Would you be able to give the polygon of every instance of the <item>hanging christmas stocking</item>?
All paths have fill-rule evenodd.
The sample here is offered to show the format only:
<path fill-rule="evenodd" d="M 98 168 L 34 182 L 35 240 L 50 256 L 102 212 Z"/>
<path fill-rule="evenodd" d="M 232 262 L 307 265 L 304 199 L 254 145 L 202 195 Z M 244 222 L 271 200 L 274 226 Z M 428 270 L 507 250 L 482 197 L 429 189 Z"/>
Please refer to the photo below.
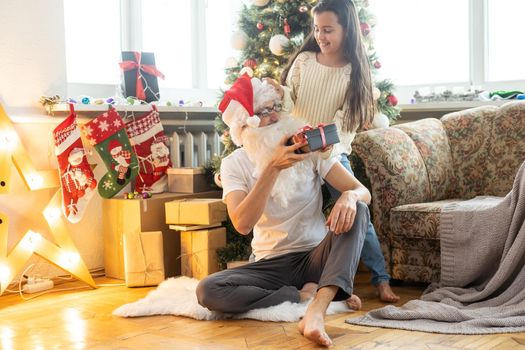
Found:
<path fill-rule="evenodd" d="M 126 123 L 126 130 L 130 138 L 131 143 L 138 159 L 139 165 L 139 171 L 135 185 L 135 190 L 139 192 L 147 192 L 160 193 L 167 190 L 167 178 L 166 171 L 171 165 L 169 154 L 169 149 L 166 145 L 168 138 L 165 136 L 158 112 L 154 104 L 152 111 L 137 118 L 130 118 Z"/>
<path fill-rule="evenodd" d="M 85 150 L 81 141 L 79 128 L 77 128 L 76 115 L 71 104 L 71 112 L 69 116 L 53 130 L 55 146 L 55 152 L 57 156 L 62 190 L 62 208 L 64 215 L 70 222 L 75 223 L 80 221 L 85 211 L 87 204 L 94 194 L 94 190 L 97 184 L 90 166 L 87 161 Z"/>
<path fill-rule="evenodd" d="M 84 125 L 82 129 L 86 137 L 90 143 L 97 151 L 106 165 L 108 172 L 100 179 L 98 187 L 99 194 L 104 198 L 112 198 L 122 190 L 136 175 L 138 170 L 138 166 L 136 157 L 132 150 L 128 136 L 125 130 L 123 121 L 119 114 L 112 108 L 107 112 L 102 114 Z"/>

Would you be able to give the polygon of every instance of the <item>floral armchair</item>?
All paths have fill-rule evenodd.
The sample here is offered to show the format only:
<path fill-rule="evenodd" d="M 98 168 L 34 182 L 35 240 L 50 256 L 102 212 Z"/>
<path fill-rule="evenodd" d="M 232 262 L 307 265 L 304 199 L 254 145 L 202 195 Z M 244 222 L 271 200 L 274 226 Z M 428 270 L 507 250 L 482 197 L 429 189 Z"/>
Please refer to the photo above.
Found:
<path fill-rule="evenodd" d="M 448 114 L 439 119 L 430 118 L 385 128 L 358 133 L 352 147 L 363 163 L 371 186 L 373 220 L 392 278 L 406 281 L 429 282 L 439 281 L 440 272 L 440 245 L 439 236 L 440 214 L 445 204 L 467 200 L 479 195 L 505 196 L 510 189 L 519 166 L 525 159 L 525 101 L 507 103 L 500 107 L 492 106 L 478 107 Z"/>

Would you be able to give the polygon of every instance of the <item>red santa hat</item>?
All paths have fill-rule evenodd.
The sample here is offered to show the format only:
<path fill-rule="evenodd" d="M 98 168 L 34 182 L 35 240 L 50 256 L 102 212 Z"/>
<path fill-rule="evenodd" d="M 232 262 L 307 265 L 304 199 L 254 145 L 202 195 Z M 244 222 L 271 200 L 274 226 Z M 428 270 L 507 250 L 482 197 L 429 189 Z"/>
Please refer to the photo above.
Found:
<path fill-rule="evenodd" d="M 280 99 L 278 94 L 274 87 L 266 82 L 262 82 L 257 78 L 251 78 L 245 73 L 236 80 L 229 90 L 225 92 L 223 99 L 219 105 L 219 109 L 222 113 L 222 118 L 225 123 L 230 129 L 230 134 L 234 143 L 238 146 L 242 146 L 241 134 L 243 127 L 247 125 L 255 128 L 259 126 L 260 118 L 254 112 L 270 101 L 274 101 L 274 103 L 278 103 Z"/>
<path fill-rule="evenodd" d="M 117 147 L 122 147 L 122 144 L 116 139 L 111 139 L 108 145 L 108 150 L 112 155 L 113 153 L 112 151 Z"/>

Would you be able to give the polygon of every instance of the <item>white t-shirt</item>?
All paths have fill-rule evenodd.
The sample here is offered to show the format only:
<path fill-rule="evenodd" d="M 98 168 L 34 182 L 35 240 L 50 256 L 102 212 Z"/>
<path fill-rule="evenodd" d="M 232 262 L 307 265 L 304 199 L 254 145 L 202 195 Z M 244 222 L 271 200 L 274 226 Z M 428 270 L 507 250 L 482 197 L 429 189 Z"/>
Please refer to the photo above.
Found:
<path fill-rule="evenodd" d="M 289 205 L 285 208 L 271 197 L 269 199 L 264 210 L 263 214 L 253 229 L 254 235 L 251 245 L 256 260 L 273 257 L 292 252 L 308 251 L 318 245 L 326 235 L 328 231 L 322 211 L 322 197 L 321 188 L 322 180 L 337 161 L 337 158 L 321 159 L 317 151 L 311 155 L 313 156 L 303 161 L 310 163 L 312 169 L 311 176 L 305 182 L 300 185 L 301 190 L 288 200 Z M 257 179 L 253 175 L 255 167 L 248 157 L 244 149 L 239 148 L 222 160 L 220 173 L 223 190 L 223 200 L 230 192 L 238 190 L 249 193 L 255 185 Z"/>

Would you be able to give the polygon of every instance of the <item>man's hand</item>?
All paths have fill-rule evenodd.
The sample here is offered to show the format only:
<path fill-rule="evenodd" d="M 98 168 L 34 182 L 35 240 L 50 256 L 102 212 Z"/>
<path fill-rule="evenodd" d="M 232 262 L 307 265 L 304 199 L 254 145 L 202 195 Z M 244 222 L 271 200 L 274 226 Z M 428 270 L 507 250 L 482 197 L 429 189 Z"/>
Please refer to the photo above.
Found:
<path fill-rule="evenodd" d="M 356 205 L 358 198 L 357 194 L 352 191 L 344 191 L 341 195 L 335 204 L 326 222 L 326 225 L 329 226 L 329 230 L 334 232 L 336 234 L 340 234 L 349 231 L 353 225 L 356 213 Z"/>
<path fill-rule="evenodd" d="M 281 140 L 279 144 L 275 149 L 273 157 L 269 164 L 272 168 L 279 170 L 279 171 L 290 167 L 296 163 L 305 159 L 311 155 L 308 154 L 296 154 L 295 151 L 300 148 L 306 145 L 307 143 L 306 141 L 288 146 L 287 143 L 288 139 L 293 135 L 285 135 Z"/>

